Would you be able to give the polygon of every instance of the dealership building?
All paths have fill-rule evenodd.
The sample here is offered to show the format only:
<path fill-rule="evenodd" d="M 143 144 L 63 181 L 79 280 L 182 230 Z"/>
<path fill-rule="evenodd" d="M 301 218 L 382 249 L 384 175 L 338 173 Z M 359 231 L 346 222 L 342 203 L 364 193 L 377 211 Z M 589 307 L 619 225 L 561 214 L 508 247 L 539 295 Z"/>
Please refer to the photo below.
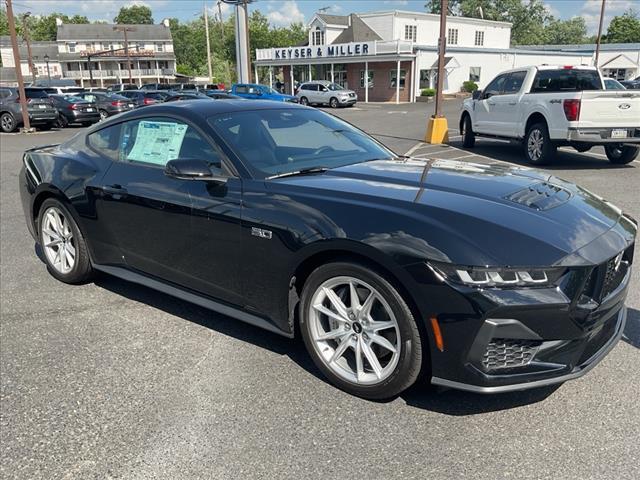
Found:
<path fill-rule="evenodd" d="M 439 15 L 416 12 L 395 10 L 390 11 L 344 15 L 315 14 L 310 21 L 307 41 L 300 45 L 256 50 L 255 76 L 259 82 L 274 84 L 276 77 L 282 81 L 286 92 L 293 92 L 297 84 L 310 80 L 329 80 L 355 91 L 361 101 L 389 102 L 413 102 L 423 88 L 434 88 L 437 81 Z M 500 72 L 521 66 L 545 64 L 574 65 L 593 65 L 595 45 L 531 46 L 510 47 L 511 23 L 463 17 L 447 17 L 444 93 L 460 92 L 464 81 L 472 80 L 481 88 Z M 640 74 L 640 44 L 606 44 L 601 47 L 600 62 L 603 74 L 620 79 L 633 78 Z"/>

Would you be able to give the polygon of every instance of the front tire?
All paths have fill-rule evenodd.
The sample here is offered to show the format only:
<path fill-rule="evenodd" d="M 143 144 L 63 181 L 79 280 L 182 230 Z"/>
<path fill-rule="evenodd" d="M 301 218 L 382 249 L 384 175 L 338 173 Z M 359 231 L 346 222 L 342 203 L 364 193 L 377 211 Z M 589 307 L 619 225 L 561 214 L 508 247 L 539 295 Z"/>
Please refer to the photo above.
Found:
<path fill-rule="evenodd" d="M 526 157 L 529 162 L 534 165 L 545 165 L 549 163 L 555 158 L 557 147 L 552 142 L 549 136 L 547 125 L 544 123 L 536 123 L 529 128 L 525 136 L 524 143 L 524 148 Z"/>
<path fill-rule="evenodd" d="M 7 112 L 0 114 L 0 127 L 3 132 L 8 133 L 15 131 L 17 124 L 12 114 Z"/>
<path fill-rule="evenodd" d="M 300 104 L 305 106 L 309 105 L 309 102 L 307 98 L 305 97 L 301 97 L 300 100 Z"/>
<path fill-rule="evenodd" d="M 633 161 L 638 155 L 640 151 L 640 147 L 634 146 L 627 146 L 620 144 L 615 144 L 611 145 L 605 145 L 605 152 L 609 161 L 613 164 L 627 164 Z"/>
<path fill-rule="evenodd" d="M 472 148 L 475 146 L 475 142 L 476 138 L 472 128 L 472 123 L 469 115 L 465 114 L 462 124 L 462 129 L 461 134 L 463 138 L 463 148 Z"/>
<path fill-rule="evenodd" d="M 337 99 L 338 98 L 332 97 L 330 100 L 329 104 L 331 108 L 338 108 L 339 104 L 339 103 Z"/>
<path fill-rule="evenodd" d="M 413 314 L 400 294 L 384 277 L 369 268 L 355 263 L 339 262 L 324 265 L 313 271 L 305 283 L 300 304 L 300 329 L 307 349 L 314 362 L 331 383 L 350 394 L 373 400 L 392 398 L 411 386 L 419 376 L 422 364 L 422 340 Z"/>
<path fill-rule="evenodd" d="M 73 284 L 84 283 L 90 279 L 93 272 L 86 242 L 73 217 L 66 206 L 57 199 L 49 198 L 42 203 L 37 220 L 39 241 L 47 267 L 52 276 L 65 283 Z"/>

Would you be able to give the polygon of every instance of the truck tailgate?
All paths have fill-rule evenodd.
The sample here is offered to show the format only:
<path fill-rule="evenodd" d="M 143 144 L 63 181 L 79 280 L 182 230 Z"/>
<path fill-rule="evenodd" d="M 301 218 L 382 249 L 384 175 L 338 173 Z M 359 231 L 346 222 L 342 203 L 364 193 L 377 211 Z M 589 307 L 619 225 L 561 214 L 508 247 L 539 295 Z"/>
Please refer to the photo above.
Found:
<path fill-rule="evenodd" d="M 640 127 L 640 91 L 636 92 L 632 90 L 624 91 L 601 90 L 597 91 L 586 91 L 582 92 L 578 128 L 603 127 Z"/>

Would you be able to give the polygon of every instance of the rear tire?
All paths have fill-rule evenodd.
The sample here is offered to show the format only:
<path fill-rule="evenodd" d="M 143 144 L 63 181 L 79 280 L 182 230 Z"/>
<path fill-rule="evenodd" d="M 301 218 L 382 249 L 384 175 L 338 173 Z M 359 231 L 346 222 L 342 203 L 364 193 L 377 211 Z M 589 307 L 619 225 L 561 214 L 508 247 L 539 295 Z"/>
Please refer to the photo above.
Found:
<path fill-rule="evenodd" d="M 93 272 L 86 242 L 76 222 L 66 206 L 56 198 L 49 198 L 44 201 L 40 209 L 37 220 L 38 237 L 43 253 L 44 260 L 51 275 L 62 282 L 72 284 L 84 283 L 92 277 Z"/>
<path fill-rule="evenodd" d="M 555 157 L 557 150 L 557 146 L 553 144 L 549 136 L 547 125 L 544 123 L 537 123 L 529 127 L 524 140 L 524 149 L 527 160 L 532 164 L 537 166 L 541 165 L 545 165 L 551 162 Z"/>
<path fill-rule="evenodd" d="M 64 128 L 68 126 L 69 124 L 68 120 L 67 119 L 64 115 L 59 115 L 57 120 L 56 122 L 56 126 L 59 128 Z"/>
<path fill-rule="evenodd" d="M 398 291 L 382 276 L 363 265 L 347 262 L 337 262 L 323 265 L 312 272 L 305 283 L 299 307 L 300 330 L 308 352 L 316 365 L 331 383 L 350 394 L 369 399 L 378 400 L 392 398 L 414 384 L 421 371 L 423 354 L 422 339 L 416 322 L 410 309 Z"/>
<path fill-rule="evenodd" d="M 461 133 L 463 138 L 463 148 L 472 148 L 475 146 L 475 142 L 476 138 L 472 128 L 472 123 L 468 114 L 466 114 L 463 119 L 462 125 L 462 129 Z"/>
<path fill-rule="evenodd" d="M 16 130 L 17 124 L 12 114 L 8 112 L 4 112 L 0 117 L 0 127 L 2 131 L 6 133 L 10 133 Z"/>
<path fill-rule="evenodd" d="M 605 145 L 605 152 L 609 161 L 613 164 L 627 164 L 633 161 L 638 155 L 640 151 L 640 147 L 634 146 L 627 146 L 619 144 L 615 144 L 611 145 Z"/>
<path fill-rule="evenodd" d="M 108 118 L 109 116 L 108 112 L 106 110 L 102 109 L 100 109 L 99 112 L 100 116 L 100 120 L 104 120 Z"/>

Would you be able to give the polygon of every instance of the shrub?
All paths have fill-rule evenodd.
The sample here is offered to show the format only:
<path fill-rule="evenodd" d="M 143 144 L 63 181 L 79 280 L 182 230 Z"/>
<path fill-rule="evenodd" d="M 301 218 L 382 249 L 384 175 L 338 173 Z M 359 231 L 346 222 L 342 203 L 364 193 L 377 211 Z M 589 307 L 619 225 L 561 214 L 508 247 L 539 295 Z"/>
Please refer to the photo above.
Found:
<path fill-rule="evenodd" d="M 466 81 L 464 82 L 463 83 L 463 91 L 467 92 L 472 93 L 478 89 L 478 85 L 475 82 L 471 81 Z"/>
<path fill-rule="evenodd" d="M 430 96 L 435 96 L 435 89 L 431 88 L 425 88 L 421 90 L 421 96 L 432 97 Z"/>

